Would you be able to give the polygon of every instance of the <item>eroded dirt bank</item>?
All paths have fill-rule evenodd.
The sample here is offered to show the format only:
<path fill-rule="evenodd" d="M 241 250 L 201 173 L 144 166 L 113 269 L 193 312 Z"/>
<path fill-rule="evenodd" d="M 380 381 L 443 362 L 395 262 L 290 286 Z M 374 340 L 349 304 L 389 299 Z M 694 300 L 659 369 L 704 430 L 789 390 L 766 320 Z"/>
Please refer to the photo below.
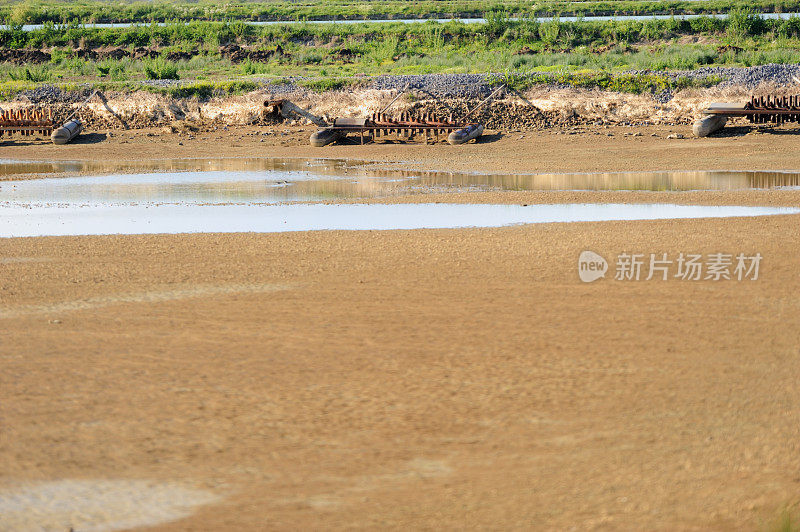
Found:
<path fill-rule="evenodd" d="M 289 93 L 260 90 L 239 96 L 220 96 L 208 98 L 180 98 L 140 91 L 132 93 L 107 93 L 83 106 L 83 99 L 91 93 L 88 88 L 82 93 L 65 93 L 55 89 L 33 98 L 25 96 L 0 104 L 5 109 L 24 108 L 32 104 L 49 106 L 55 111 L 55 121 L 59 124 L 75 112 L 88 127 L 98 129 L 130 129 L 171 126 L 176 129 L 207 130 L 222 126 L 266 124 L 271 123 L 264 115 L 264 101 L 287 98 L 313 114 L 328 119 L 338 117 L 365 117 L 384 108 L 398 94 L 398 90 L 358 89 L 320 93 L 304 90 L 296 90 Z M 615 93 L 598 90 L 538 86 L 521 93 L 502 91 L 496 99 L 468 117 L 492 129 L 515 129 L 536 130 L 579 125 L 615 124 L 626 125 L 686 125 L 698 117 L 702 108 L 715 101 L 748 101 L 751 95 L 792 93 L 790 88 L 763 84 L 754 91 L 741 87 L 686 89 L 670 95 L 665 99 L 663 95 Z M 451 116 L 456 122 L 461 120 L 483 99 L 466 99 L 439 98 L 427 93 L 410 91 L 393 105 L 392 112 L 408 111 L 433 114 L 443 120 Z"/>

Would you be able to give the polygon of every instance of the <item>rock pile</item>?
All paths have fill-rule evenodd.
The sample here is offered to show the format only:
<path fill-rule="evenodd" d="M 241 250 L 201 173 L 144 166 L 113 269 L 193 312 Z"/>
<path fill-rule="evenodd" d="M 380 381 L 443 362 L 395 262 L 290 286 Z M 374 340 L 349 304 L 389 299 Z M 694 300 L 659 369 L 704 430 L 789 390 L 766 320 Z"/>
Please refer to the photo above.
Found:
<path fill-rule="evenodd" d="M 723 80 L 719 85 L 723 87 L 738 86 L 753 89 L 764 83 L 769 83 L 781 86 L 792 86 L 800 83 L 800 65 L 794 64 L 770 64 L 761 66 L 745 67 L 706 67 L 695 70 L 678 72 L 671 74 L 675 76 L 684 76 L 692 78 L 701 78 L 711 76 L 719 76 Z"/>
<path fill-rule="evenodd" d="M 542 129 L 550 126 L 554 120 L 558 120 L 557 113 L 546 113 L 535 107 L 520 102 L 498 101 L 491 102 L 467 117 L 468 112 L 480 103 L 480 99 L 458 100 L 451 100 L 427 100 L 414 103 L 407 109 L 413 114 L 419 114 L 430 113 L 439 119 L 446 120 L 452 116 L 452 120 L 457 123 L 466 122 L 483 124 L 486 128 L 499 130 L 518 129 Z"/>

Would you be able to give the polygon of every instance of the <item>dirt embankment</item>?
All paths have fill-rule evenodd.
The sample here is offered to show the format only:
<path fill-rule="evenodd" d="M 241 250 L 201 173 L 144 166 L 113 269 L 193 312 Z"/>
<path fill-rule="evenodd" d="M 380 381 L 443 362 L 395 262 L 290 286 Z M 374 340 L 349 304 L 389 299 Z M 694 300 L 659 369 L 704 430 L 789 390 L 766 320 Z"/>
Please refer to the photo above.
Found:
<path fill-rule="evenodd" d="M 401 98 L 391 107 L 394 112 L 408 111 L 461 121 L 467 119 L 483 123 L 487 128 L 497 130 L 533 130 L 580 125 L 686 125 L 701 115 L 701 108 L 714 101 L 747 101 L 752 92 L 738 87 L 683 90 L 664 104 L 651 95 L 638 95 L 568 88 L 537 87 L 521 95 L 511 94 L 487 104 L 476 113 L 467 113 L 481 101 L 477 99 Z M 361 89 L 348 91 L 319 93 L 301 90 L 288 94 L 273 93 L 263 89 L 245 95 L 208 98 L 178 98 L 141 91 L 133 93 L 107 93 L 104 98 L 95 98 L 81 108 L 80 97 L 39 99 L 20 96 L 14 101 L 0 104 L 3 109 L 23 108 L 32 105 L 47 105 L 54 110 L 55 122 L 61 122 L 74 113 L 83 120 L 87 127 L 97 129 L 129 129 L 159 127 L 185 121 L 190 128 L 204 129 L 229 125 L 255 125 L 272 123 L 264 111 L 264 102 L 273 99 L 288 98 L 311 113 L 326 119 L 337 117 L 364 117 L 383 109 L 398 93 L 394 90 Z M 305 125 L 309 123 L 288 121 L 290 124 Z"/>
<path fill-rule="evenodd" d="M 198 49 L 192 52 L 176 50 L 165 51 L 158 47 L 136 47 L 131 49 L 122 47 L 109 46 L 92 48 L 86 47 L 80 47 L 68 49 L 68 53 L 75 58 L 94 61 L 128 59 L 144 59 L 160 57 L 170 61 L 188 60 L 201 53 Z M 276 57 L 281 57 L 286 54 L 280 45 L 270 50 L 257 49 L 252 47 L 244 47 L 234 44 L 229 44 L 218 48 L 217 53 L 235 63 L 247 60 L 265 62 Z M 37 64 L 50 62 L 52 58 L 52 50 L 27 49 L 0 49 L 0 62 L 8 62 L 21 66 L 25 66 L 33 63 Z"/>

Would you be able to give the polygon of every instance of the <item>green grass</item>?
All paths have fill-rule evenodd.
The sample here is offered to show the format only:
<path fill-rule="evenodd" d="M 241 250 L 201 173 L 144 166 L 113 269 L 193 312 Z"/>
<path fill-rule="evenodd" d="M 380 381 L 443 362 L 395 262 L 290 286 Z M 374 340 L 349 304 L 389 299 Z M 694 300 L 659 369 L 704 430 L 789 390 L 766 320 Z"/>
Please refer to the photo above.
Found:
<path fill-rule="evenodd" d="M 242 83 L 235 90 L 269 79 L 297 76 L 309 79 L 301 84 L 314 91 L 345 89 L 356 75 L 502 72 L 510 76 L 520 75 L 530 83 L 561 83 L 629 92 L 657 91 L 681 88 L 677 81 L 656 73 L 717 65 L 746 66 L 770 63 L 800 63 L 800 16 L 784 20 L 767 20 L 742 7 L 732 12 L 728 21 L 704 17 L 685 22 L 677 19 L 609 22 L 553 20 L 542 24 L 529 19 L 510 20 L 508 11 L 495 10 L 484 24 L 445 23 L 344 25 L 303 23 L 294 25 L 251 26 L 237 22 L 172 22 L 164 26 L 148 24 L 114 29 L 48 24 L 37 31 L 25 32 L 14 26 L 0 30 L 0 48 L 50 51 L 50 61 L 40 65 L 0 63 L 0 82 L 100 84 L 111 86 L 139 86 L 145 80 L 184 80 L 175 90 L 201 95 L 221 90 L 220 82 Z M 158 50 L 158 59 L 93 59 L 92 50 L 115 47 L 130 55 Z M 264 52 L 234 63 L 223 55 L 230 44 Z M 630 70 L 651 71 L 655 74 L 629 78 L 624 73 Z"/>
<path fill-rule="evenodd" d="M 534 4 L 527 0 L 421 0 L 413 2 L 401 0 L 294 0 L 270 0 L 223 3 L 201 0 L 194 1 L 180 0 L 123 1 L 115 2 L 92 0 L 65 2 L 58 0 L 5 0 L 0 3 L 0 18 L 10 23 L 19 24 L 51 22 L 55 23 L 130 22 L 148 23 L 152 21 L 198 20 L 213 21 L 276 21 L 349 19 L 424 18 L 467 18 L 482 17 L 491 12 L 504 12 L 512 16 L 588 15 L 657 14 L 693 14 L 727 12 L 736 8 L 749 8 L 766 12 L 783 12 L 800 11 L 800 0 L 706 0 L 702 2 L 683 0 L 610 0 L 593 2 L 544 0 Z"/>
<path fill-rule="evenodd" d="M 260 86 L 256 83 L 247 81 L 231 81 L 211 82 L 202 81 L 189 84 L 185 84 L 175 87 L 161 88 L 151 87 L 147 89 L 151 92 L 166 94 L 172 97 L 179 98 L 197 97 L 200 98 L 208 98 L 212 96 L 220 96 L 245 93 L 256 89 Z"/>
<path fill-rule="evenodd" d="M 158 58 L 154 60 L 149 60 L 144 62 L 144 72 L 147 79 L 152 80 L 176 80 L 180 79 L 178 72 L 178 67 L 175 63 Z"/>
<path fill-rule="evenodd" d="M 320 62 L 337 50 L 318 46 L 336 41 L 380 64 L 402 53 L 418 51 L 435 52 L 476 43 L 486 48 L 514 45 L 534 45 L 541 49 L 564 51 L 580 46 L 608 45 L 666 40 L 682 36 L 711 36 L 733 43 L 745 42 L 750 38 L 759 38 L 766 41 L 800 37 L 800 16 L 784 20 L 766 19 L 753 15 L 747 8 L 732 11 L 728 20 L 705 17 L 690 20 L 590 21 L 567 22 L 559 19 L 542 23 L 531 20 L 512 20 L 502 13 L 490 18 L 486 24 L 464 24 L 459 22 L 410 24 L 397 23 L 383 24 L 372 23 L 348 25 L 303 23 L 292 25 L 255 26 L 233 22 L 171 22 L 164 26 L 150 25 L 136 25 L 125 28 L 97 28 L 74 25 L 49 26 L 29 32 L 13 26 L 0 30 L 0 47 L 11 49 L 28 49 L 91 47 L 121 47 L 125 48 L 164 47 L 178 50 L 214 53 L 218 47 L 230 44 L 249 45 L 268 49 L 277 45 L 296 49 L 311 41 L 304 51 L 310 63 Z"/>
<path fill-rule="evenodd" d="M 8 74 L 11 79 L 15 81 L 27 81 L 36 83 L 49 82 L 52 78 L 52 74 L 47 67 L 37 67 L 21 67 L 17 69 L 9 70 Z"/>
<path fill-rule="evenodd" d="M 346 78 L 323 78 L 319 79 L 305 80 L 298 82 L 300 86 L 316 92 L 323 92 L 339 90 L 353 85 L 353 80 Z"/>
<path fill-rule="evenodd" d="M 505 85 L 516 90 L 525 90 L 537 84 L 557 84 L 570 86 L 578 88 L 599 88 L 603 90 L 638 94 L 647 92 L 652 93 L 658 93 L 667 90 L 678 90 L 690 87 L 706 87 L 714 85 L 722 81 L 717 77 L 711 76 L 699 79 L 691 79 L 687 77 L 680 77 L 676 78 L 660 74 L 596 72 L 577 72 L 562 71 L 558 72 L 519 72 L 500 74 L 494 74 L 490 76 L 490 83 L 494 85 Z"/>

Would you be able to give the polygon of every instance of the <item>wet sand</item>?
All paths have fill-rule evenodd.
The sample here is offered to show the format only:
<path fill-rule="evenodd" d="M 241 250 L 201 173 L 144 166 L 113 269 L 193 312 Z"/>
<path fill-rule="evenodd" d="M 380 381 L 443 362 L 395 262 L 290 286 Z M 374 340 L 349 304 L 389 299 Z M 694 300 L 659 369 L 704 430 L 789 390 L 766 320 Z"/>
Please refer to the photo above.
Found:
<path fill-rule="evenodd" d="M 188 135 L 165 134 L 161 129 L 112 131 L 110 139 L 105 131 L 83 133 L 78 143 L 61 146 L 34 137 L 0 141 L 0 158 L 51 160 L 159 159 L 193 157 L 307 157 L 346 158 L 378 162 L 382 166 L 405 168 L 503 173 L 581 172 L 738 169 L 761 170 L 799 170 L 800 164 L 795 154 L 800 142 L 800 130 L 793 126 L 759 129 L 749 127 L 727 126 L 724 137 L 692 138 L 690 126 L 588 127 L 565 130 L 487 132 L 480 143 L 453 146 L 443 143 L 430 147 L 419 143 L 404 145 L 389 143 L 337 145 L 317 149 L 308 145 L 308 137 L 315 129 L 285 126 L 261 127 L 230 126 L 228 130 L 194 133 L 191 140 Z M 684 139 L 667 139 L 674 134 L 685 135 Z"/>
<path fill-rule="evenodd" d="M 529 225 L 494 229 L 127 236 L 0 239 L 0 327 L 1 488 L 54 480 L 129 482 L 140 480 L 213 494 L 190 515 L 154 529 L 357 528 L 733 529 L 767 527 L 800 492 L 800 230 L 800 215 L 755 218 Z M 509 139 L 465 149 L 475 170 L 555 171 L 560 151 L 564 171 L 675 168 L 794 168 L 794 134 L 699 140 L 607 137 L 600 140 L 542 134 L 528 146 Z M 613 276 L 587 285 L 577 275 L 577 255 L 588 248 L 611 260 L 621 253 L 762 253 L 758 281 L 614 281 Z M 800 205 L 797 191 L 664 193 L 519 192 L 441 195 L 443 201 L 531 203 L 627 201 Z M 135 137 L 136 154 L 118 140 L 61 149 L 2 146 L 0 157 L 35 158 L 172 157 L 203 155 L 164 137 Z M 351 146 L 321 150 L 324 155 L 407 160 L 432 168 L 461 165 L 451 147 Z M 227 155 L 307 155 L 308 148 L 229 140 Z M 572 142 L 586 154 L 580 161 L 566 157 Z M 706 146 L 719 140 L 724 149 L 711 154 Z M 639 140 L 657 156 L 638 150 Z"/>

